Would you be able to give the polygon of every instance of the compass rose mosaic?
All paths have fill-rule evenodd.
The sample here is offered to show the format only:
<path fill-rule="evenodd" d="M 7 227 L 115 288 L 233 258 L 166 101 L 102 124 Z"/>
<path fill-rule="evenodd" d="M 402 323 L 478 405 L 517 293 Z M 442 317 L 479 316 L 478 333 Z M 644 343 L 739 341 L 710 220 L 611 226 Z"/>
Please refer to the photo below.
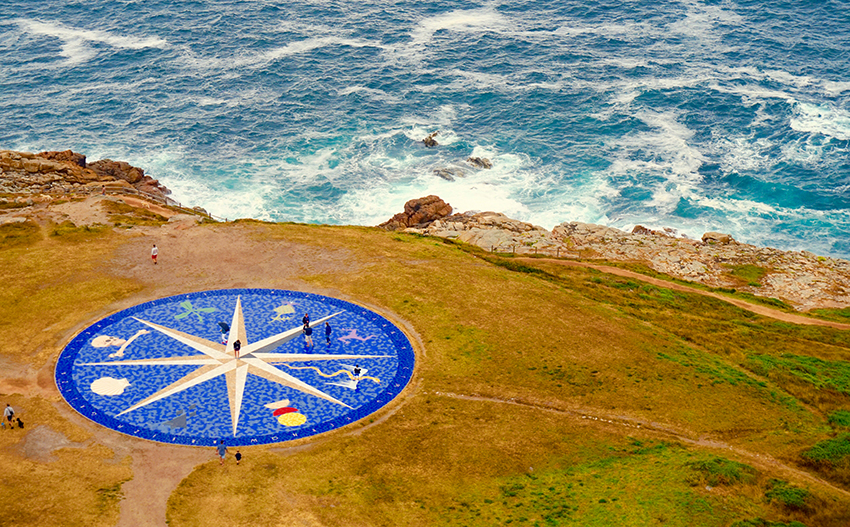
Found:
<path fill-rule="evenodd" d="M 395 325 L 377 313 L 339 299 L 299 292 L 262 289 L 232 289 L 185 294 L 144 303 L 104 318 L 77 335 L 60 354 L 56 370 L 56 383 L 65 400 L 83 415 L 100 424 L 123 433 L 160 442 L 210 446 L 222 440 L 233 446 L 281 442 L 329 431 L 365 417 L 388 403 L 403 390 L 413 373 L 414 355 L 410 341 Z"/>

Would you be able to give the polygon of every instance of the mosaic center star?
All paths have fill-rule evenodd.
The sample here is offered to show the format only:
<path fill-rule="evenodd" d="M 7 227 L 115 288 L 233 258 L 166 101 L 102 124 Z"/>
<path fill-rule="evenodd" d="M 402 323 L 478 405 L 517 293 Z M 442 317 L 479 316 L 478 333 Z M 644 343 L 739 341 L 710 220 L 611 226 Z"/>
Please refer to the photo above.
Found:
<path fill-rule="evenodd" d="M 57 365 L 56 382 L 66 400 L 82 414 L 110 428 L 139 437 L 173 443 L 211 445 L 223 438 L 230 446 L 277 442 L 320 433 L 364 417 L 387 403 L 405 387 L 412 373 L 413 353 L 408 338 L 384 317 L 354 304 L 324 296 L 281 290 L 223 290 L 181 295 L 146 303 L 110 316 L 82 332 L 64 350 Z"/>

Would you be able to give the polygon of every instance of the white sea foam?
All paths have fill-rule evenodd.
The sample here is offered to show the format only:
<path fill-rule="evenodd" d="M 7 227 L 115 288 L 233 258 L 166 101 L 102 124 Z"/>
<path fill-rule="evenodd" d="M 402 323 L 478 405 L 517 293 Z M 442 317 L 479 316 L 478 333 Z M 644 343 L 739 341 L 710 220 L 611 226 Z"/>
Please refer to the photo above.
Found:
<path fill-rule="evenodd" d="M 648 205 L 669 212 L 675 207 L 681 197 L 691 196 L 702 179 L 698 172 L 699 167 L 705 162 L 706 158 L 698 148 L 689 144 L 689 140 L 693 135 L 693 131 L 678 121 L 677 116 L 671 112 L 660 113 L 643 110 L 635 115 L 655 130 L 651 132 L 640 132 L 617 140 L 618 154 L 608 171 L 614 174 L 629 175 L 651 175 L 663 181 L 652 185 L 652 197 Z M 654 153 L 652 160 L 634 159 L 632 154 L 637 151 Z"/>
<path fill-rule="evenodd" d="M 418 47 L 425 46 L 433 40 L 434 34 L 442 30 L 461 33 L 472 32 L 498 32 L 510 29 L 510 20 L 491 7 L 469 10 L 457 10 L 421 20 L 411 34 L 412 43 Z"/>
<path fill-rule="evenodd" d="M 379 89 L 368 88 L 363 86 L 351 86 L 338 91 L 339 95 L 362 94 L 367 95 L 370 99 L 390 104 L 397 104 L 403 101 L 400 96 L 391 94 Z"/>
<path fill-rule="evenodd" d="M 797 131 L 822 134 L 840 140 L 850 140 L 850 111 L 824 104 L 820 105 L 800 102 L 794 107 L 795 114 L 790 121 L 791 128 Z"/>
<path fill-rule="evenodd" d="M 832 96 L 837 96 L 849 91 L 850 91 L 850 82 L 828 81 L 822 81 L 823 88 L 826 93 Z"/>
<path fill-rule="evenodd" d="M 97 30 L 89 30 L 69 28 L 61 24 L 44 22 L 36 20 L 18 19 L 17 23 L 21 30 L 33 35 L 57 38 L 62 41 L 62 47 L 61 56 L 66 58 L 66 65 L 76 65 L 85 62 L 97 56 L 97 50 L 93 49 L 89 44 L 104 44 L 113 48 L 122 49 L 164 48 L 168 45 L 166 40 L 156 37 L 142 38 L 130 37 Z"/>
<path fill-rule="evenodd" d="M 749 136 L 735 136 L 722 138 L 713 145 L 714 154 L 721 159 L 721 168 L 724 173 L 739 172 L 745 172 L 758 173 L 767 169 L 775 162 L 767 153 L 773 148 L 774 143 L 768 139 L 762 138 L 754 140 Z"/>

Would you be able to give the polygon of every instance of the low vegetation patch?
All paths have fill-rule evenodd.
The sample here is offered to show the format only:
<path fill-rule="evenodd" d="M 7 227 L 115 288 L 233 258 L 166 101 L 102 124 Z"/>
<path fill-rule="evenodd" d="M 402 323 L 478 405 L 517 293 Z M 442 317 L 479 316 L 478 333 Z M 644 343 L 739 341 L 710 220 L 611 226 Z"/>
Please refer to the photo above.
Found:
<path fill-rule="evenodd" d="M 805 510 L 809 508 L 809 503 L 813 498 L 812 494 L 805 489 L 794 486 L 785 481 L 773 479 L 769 483 L 769 487 L 765 495 L 768 501 L 772 503 L 776 503 L 787 508 L 797 510 Z"/>
<path fill-rule="evenodd" d="M 840 309 L 814 309 L 808 312 L 810 315 L 827 320 L 838 321 L 836 322 L 846 323 L 850 322 L 850 307 Z"/>
<path fill-rule="evenodd" d="M 804 524 L 797 521 L 791 521 L 790 523 L 769 521 L 759 518 L 756 519 L 739 521 L 731 525 L 733 527 L 808 527 Z"/>
<path fill-rule="evenodd" d="M 814 357 L 788 354 L 774 356 L 763 354 L 751 354 L 748 358 L 748 367 L 755 373 L 770 378 L 781 376 L 790 376 L 798 380 L 812 385 L 820 389 L 831 390 L 846 395 L 850 395 L 850 363 L 843 361 L 828 361 Z"/>
<path fill-rule="evenodd" d="M 761 287 L 761 279 L 770 271 L 766 268 L 751 264 L 745 264 L 743 265 L 726 265 L 725 267 L 729 269 L 729 274 L 738 280 L 742 283 L 752 287 Z"/>
<path fill-rule="evenodd" d="M 56 225 L 50 229 L 49 234 L 51 237 L 65 241 L 76 241 L 87 238 L 93 235 L 103 233 L 107 231 L 108 227 L 103 225 L 93 225 L 95 226 L 86 225 L 79 227 L 69 220 Z"/>
<path fill-rule="evenodd" d="M 846 410 L 838 410 L 831 413 L 828 417 L 828 422 L 832 425 L 837 427 L 850 428 L 850 411 Z"/>
<path fill-rule="evenodd" d="M 148 209 L 132 206 L 120 201 L 105 200 L 101 202 L 103 207 L 109 214 L 110 221 L 116 226 L 132 226 L 136 225 L 157 226 L 168 222 L 167 218 Z"/>
<path fill-rule="evenodd" d="M 29 221 L 14 223 L 7 223 L 0 225 L 0 248 L 17 247 L 29 245 L 38 241 L 41 237 L 40 228 L 35 222 L 28 220 Z"/>
<path fill-rule="evenodd" d="M 728 486 L 741 483 L 753 483 L 758 473 L 754 468 L 745 464 L 717 457 L 714 457 L 706 459 L 690 462 L 686 465 L 694 470 L 695 478 L 689 479 L 692 485 L 706 484 L 712 487 L 722 486 L 720 485 Z"/>

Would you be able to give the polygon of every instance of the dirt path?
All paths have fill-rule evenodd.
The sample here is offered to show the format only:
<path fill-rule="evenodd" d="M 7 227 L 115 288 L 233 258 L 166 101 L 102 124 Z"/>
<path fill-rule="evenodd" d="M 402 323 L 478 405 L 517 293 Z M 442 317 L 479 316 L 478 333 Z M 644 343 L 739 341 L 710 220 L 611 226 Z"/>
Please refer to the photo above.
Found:
<path fill-rule="evenodd" d="M 790 323 L 828 327 L 843 330 L 850 330 L 850 324 L 821 320 L 785 312 L 765 306 L 729 297 L 716 293 L 667 281 L 617 267 L 593 264 L 581 262 L 551 259 L 529 258 L 517 258 L 517 260 L 531 263 L 543 261 L 566 266 L 591 268 L 606 273 L 639 280 L 657 286 L 678 291 L 703 295 L 718 299 L 759 315 Z"/>

